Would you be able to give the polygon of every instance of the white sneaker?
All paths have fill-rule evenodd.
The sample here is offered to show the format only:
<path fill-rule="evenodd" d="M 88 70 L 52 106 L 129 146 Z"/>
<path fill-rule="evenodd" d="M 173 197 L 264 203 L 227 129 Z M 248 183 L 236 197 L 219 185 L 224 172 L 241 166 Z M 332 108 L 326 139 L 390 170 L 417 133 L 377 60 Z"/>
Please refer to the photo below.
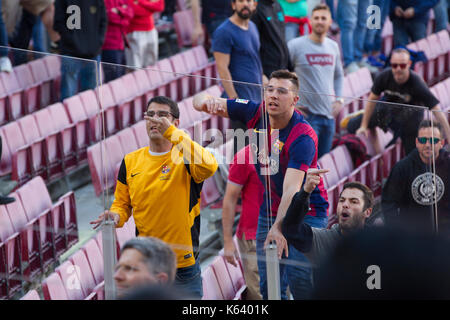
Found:
<path fill-rule="evenodd" d="M 349 74 L 358 70 L 359 70 L 359 67 L 357 63 L 355 62 L 353 62 L 349 64 L 345 69 L 345 73 L 348 74 Z"/>
<path fill-rule="evenodd" d="M 364 60 L 360 60 L 362 61 L 358 62 L 358 66 L 361 68 L 365 68 L 364 67 L 368 69 L 371 73 L 376 73 L 380 70 L 377 67 L 373 66 Z"/>
<path fill-rule="evenodd" d="M 5 56 L 0 58 L 0 72 L 4 71 L 7 72 L 11 72 L 12 70 L 12 66 L 11 62 L 8 57 Z"/>

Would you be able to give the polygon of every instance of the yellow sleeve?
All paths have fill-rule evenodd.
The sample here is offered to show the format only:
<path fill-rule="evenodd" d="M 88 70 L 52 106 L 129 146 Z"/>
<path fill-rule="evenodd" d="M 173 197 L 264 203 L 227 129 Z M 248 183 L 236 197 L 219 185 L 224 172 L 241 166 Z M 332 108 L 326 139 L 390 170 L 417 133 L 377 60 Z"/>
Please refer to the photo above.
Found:
<path fill-rule="evenodd" d="M 172 125 L 164 132 L 164 137 L 170 141 L 175 146 L 172 150 L 172 161 L 175 163 L 182 161 L 189 164 L 191 175 L 196 183 L 202 182 L 214 174 L 218 167 L 217 161 L 213 155 L 199 144 L 191 140 L 188 134 Z"/>
<path fill-rule="evenodd" d="M 132 212 L 131 201 L 129 193 L 128 186 L 126 183 L 126 169 L 125 162 L 123 159 L 119 172 L 119 179 L 118 177 L 115 193 L 115 198 L 111 206 L 110 211 L 117 213 L 120 217 L 119 224 L 115 227 L 122 227 L 129 218 Z"/>

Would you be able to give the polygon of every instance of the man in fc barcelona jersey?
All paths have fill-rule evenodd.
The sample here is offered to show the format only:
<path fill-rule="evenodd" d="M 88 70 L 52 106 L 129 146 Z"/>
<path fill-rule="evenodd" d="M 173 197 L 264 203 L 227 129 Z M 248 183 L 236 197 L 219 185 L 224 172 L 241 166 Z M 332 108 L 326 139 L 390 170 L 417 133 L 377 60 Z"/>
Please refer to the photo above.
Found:
<path fill-rule="evenodd" d="M 218 165 L 216 160 L 212 154 L 195 142 L 183 131 L 178 129 L 180 112 L 176 103 L 165 96 L 153 97 L 149 102 L 145 116 L 147 132 L 149 137 L 149 146 L 137 150 L 126 155 L 123 160 L 119 171 L 114 201 L 109 211 L 105 212 L 95 221 L 91 222 L 96 227 L 107 217 L 114 219 L 117 227 L 122 227 L 129 218 L 133 214 L 139 236 L 150 236 L 158 238 L 171 245 L 177 257 L 177 271 L 175 283 L 190 293 L 198 297 L 202 297 L 202 284 L 199 263 L 196 259 L 195 252 L 199 245 L 200 217 L 200 193 L 204 180 L 213 175 L 217 169 Z"/>
<path fill-rule="evenodd" d="M 210 96 L 204 93 L 200 93 L 194 97 L 194 108 L 199 111 L 243 121 L 249 128 L 253 128 L 253 135 L 266 135 L 267 146 L 262 148 L 260 143 L 251 143 L 252 150 L 256 153 L 255 167 L 265 188 L 264 200 L 259 215 L 257 235 L 257 253 L 259 257 L 264 257 L 264 247 L 272 241 L 276 242 L 280 260 L 284 253 L 287 258 L 301 263 L 302 267 L 294 264 L 280 264 L 282 294 L 282 298 L 287 298 L 285 291 L 288 282 L 291 291 L 295 299 L 302 299 L 310 297 L 312 287 L 311 276 L 311 269 L 305 256 L 287 243 L 281 232 L 281 223 L 291 202 L 293 195 L 301 189 L 307 169 L 317 167 L 317 135 L 300 112 L 294 108 L 298 100 L 299 81 L 295 74 L 281 69 L 272 73 L 264 94 L 264 103 L 259 103 L 241 99 L 227 100 Z M 327 226 L 328 198 L 322 181 L 314 190 L 311 197 L 311 208 L 306 219 L 311 226 L 322 228 Z M 263 298 L 267 300 L 266 264 L 264 260 L 258 259 L 258 266 L 260 277 L 260 287 Z"/>

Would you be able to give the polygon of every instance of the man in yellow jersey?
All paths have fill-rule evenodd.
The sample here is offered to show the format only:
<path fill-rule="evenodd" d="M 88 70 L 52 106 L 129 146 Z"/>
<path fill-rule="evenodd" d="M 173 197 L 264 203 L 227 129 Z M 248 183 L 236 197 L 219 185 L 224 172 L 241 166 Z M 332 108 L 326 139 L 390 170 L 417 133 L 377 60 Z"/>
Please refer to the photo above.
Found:
<path fill-rule="evenodd" d="M 158 238 L 171 245 L 177 256 L 177 271 L 175 281 L 175 285 L 198 297 L 202 297 L 202 284 L 200 267 L 196 257 L 195 251 L 198 247 L 200 226 L 200 193 L 203 181 L 214 174 L 218 166 L 217 161 L 210 152 L 191 140 L 185 132 L 177 128 L 179 124 L 179 111 L 177 103 L 166 97 L 160 96 L 152 98 L 149 102 L 145 116 L 147 132 L 149 137 L 149 147 L 145 147 L 125 155 L 119 171 L 117 186 L 115 192 L 115 199 L 109 211 L 104 212 L 96 221 L 91 222 L 95 229 L 106 218 L 113 219 L 117 227 L 122 227 L 129 217 L 133 214 L 139 236 L 150 236 Z"/>

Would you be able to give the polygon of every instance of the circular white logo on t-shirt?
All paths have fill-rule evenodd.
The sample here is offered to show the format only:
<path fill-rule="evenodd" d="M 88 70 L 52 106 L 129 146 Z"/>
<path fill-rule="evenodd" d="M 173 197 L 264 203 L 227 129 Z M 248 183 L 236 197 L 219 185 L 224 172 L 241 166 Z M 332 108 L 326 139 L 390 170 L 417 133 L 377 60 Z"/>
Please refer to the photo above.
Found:
<path fill-rule="evenodd" d="M 445 189 L 444 183 L 440 177 L 429 172 L 422 174 L 415 178 L 411 186 L 412 195 L 414 199 L 418 204 L 423 205 L 430 205 L 435 202 L 438 202 L 442 197 L 444 193 Z M 436 181 L 436 185 L 434 184 Z"/>

